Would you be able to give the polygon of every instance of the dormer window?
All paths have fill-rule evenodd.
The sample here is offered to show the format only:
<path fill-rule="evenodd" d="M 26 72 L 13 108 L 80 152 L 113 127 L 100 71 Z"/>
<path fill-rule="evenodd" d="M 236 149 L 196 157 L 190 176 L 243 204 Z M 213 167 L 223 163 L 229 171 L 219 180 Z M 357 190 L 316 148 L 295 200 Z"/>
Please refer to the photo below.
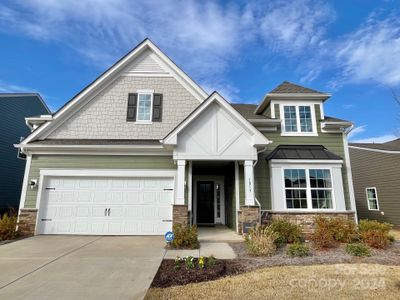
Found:
<path fill-rule="evenodd" d="M 291 135 L 312 135 L 316 134 L 315 120 L 315 116 L 314 109 L 313 105 L 305 105 L 293 104 L 287 105 L 282 103 L 280 107 L 281 108 L 282 124 L 282 134 Z"/>

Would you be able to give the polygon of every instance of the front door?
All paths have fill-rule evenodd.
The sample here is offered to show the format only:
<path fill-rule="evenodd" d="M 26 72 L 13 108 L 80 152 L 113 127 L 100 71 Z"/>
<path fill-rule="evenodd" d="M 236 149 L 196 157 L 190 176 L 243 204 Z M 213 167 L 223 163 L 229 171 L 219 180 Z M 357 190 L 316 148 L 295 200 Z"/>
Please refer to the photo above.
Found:
<path fill-rule="evenodd" d="M 215 220 L 214 211 L 215 213 L 214 204 L 214 181 L 197 181 L 197 224 L 214 224 Z"/>

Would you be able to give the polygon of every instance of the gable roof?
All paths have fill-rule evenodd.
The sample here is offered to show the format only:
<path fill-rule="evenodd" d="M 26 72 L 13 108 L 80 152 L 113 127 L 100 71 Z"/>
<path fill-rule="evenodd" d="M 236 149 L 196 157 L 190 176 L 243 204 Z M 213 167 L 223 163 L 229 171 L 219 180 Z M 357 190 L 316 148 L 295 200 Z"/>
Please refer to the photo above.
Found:
<path fill-rule="evenodd" d="M 271 91 L 268 93 L 272 94 L 291 93 L 301 93 L 310 94 L 308 93 L 317 94 L 321 94 L 323 95 L 324 93 L 315 90 L 310 88 L 305 87 L 286 81 L 284 81 L 279 85 Z"/>
<path fill-rule="evenodd" d="M 384 143 L 349 143 L 349 147 L 358 148 L 363 148 L 367 150 L 370 149 L 374 150 L 378 150 L 391 151 L 400 152 L 400 138 Z"/>
<path fill-rule="evenodd" d="M 271 91 L 265 95 L 263 100 L 258 106 L 255 110 L 255 114 L 261 114 L 265 109 L 268 105 L 272 99 L 291 100 L 296 99 L 319 100 L 324 101 L 330 97 L 330 94 L 325 93 L 309 88 L 305 87 L 286 81 L 284 81 L 279 85 Z"/>
<path fill-rule="evenodd" d="M 245 129 L 253 134 L 254 138 L 254 145 L 260 145 L 264 146 L 272 143 L 259 131 L 243 116 L 228 103 L 218 92 L 214 91 L 210 96 L 179 124 L 163 139 L 162 143 L 166 145 L 177 145 L 177 138 L 178 134 L 192 122 L 198 116 L 208 107 L 213 103 L 217 102 L 228 111 L 234 117 L 240 122 Z"/>
<path fill-rule="evenodd" d="M 0 93 L 0 101 L 4 100 L 15 101 L 22 100 L 35 101 L 39 101 L 43 106 L 45 110 L 49 114 L 51 114 L 51 111 L 39 93 Z M 29 116 L 24 116 L 27 117 Z"/>
<path fill-rule="evenodd" d="M 54 116 L 53 120 L 42 125 L 23 141 L 22 144 L 26 144 L 48 131 L 53 127 L 58 126 L 68 118 L 64 115 L 70 115 L 77 111 L 85 101 L 90 101 L 98 92 L 102 90 L 119 75 L 122 71 L 145 51 L 151 49 L 157 56 L 171 71 L 176 79 L 188 89 L 199 102 L 201 102 L 209 95 L 181 69 L 148 38 L 147 38 L 119 60 L 113 65 L 61 107 L 58 111 L 53 114 Z"/>
<path fill-rule="evenodd" d="M 341 157 L 327 150 L 324 146 L 320 145 L 280 145 L 273 150 L 266 158 L 266 160 L 279 159 L 291 159 L 320 160 L 342 160 Z"/>

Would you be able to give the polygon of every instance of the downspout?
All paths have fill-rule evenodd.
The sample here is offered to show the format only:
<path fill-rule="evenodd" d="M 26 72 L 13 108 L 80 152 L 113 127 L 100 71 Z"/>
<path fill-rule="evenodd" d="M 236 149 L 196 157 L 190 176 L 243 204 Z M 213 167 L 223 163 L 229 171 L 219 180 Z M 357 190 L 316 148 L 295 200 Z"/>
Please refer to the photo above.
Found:
<path fill-rule="evenodd" d="M 344 148 L 346 167 L 347 177 L 347 181 L 349 192 L 350 201 L 351 205 L 354 210 L 354 212 L 355 222 L 358 223 L 358 218 L 356 205 L 354 191 L 353 179 L 352 177 L 351 164 L 349 151 L 347 139 L 348 134 L 354 129 L 354 125 L 351 125 L 351 126 L 347 128 L 343 128 L 343 145 L 345 149 Z"/>

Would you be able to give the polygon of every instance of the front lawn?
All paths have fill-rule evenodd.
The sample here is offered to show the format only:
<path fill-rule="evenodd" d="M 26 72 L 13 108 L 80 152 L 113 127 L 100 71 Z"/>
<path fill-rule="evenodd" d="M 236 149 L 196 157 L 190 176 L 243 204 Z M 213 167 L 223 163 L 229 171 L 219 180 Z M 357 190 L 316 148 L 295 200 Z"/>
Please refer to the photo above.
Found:
<path fill-rule="evenodd" d="M 268 299 L 330 299 L 334 298 L 343 299 L 397 299 L 400 292 L 400 267 L 374 264 L 336 264 L 334 265 L 297 266 L 272 267 L 255 270 L 235 276 L 222 278 L 218 280 L 160 289 L 156 288 L 149 289 L 145 299 Z"/>

